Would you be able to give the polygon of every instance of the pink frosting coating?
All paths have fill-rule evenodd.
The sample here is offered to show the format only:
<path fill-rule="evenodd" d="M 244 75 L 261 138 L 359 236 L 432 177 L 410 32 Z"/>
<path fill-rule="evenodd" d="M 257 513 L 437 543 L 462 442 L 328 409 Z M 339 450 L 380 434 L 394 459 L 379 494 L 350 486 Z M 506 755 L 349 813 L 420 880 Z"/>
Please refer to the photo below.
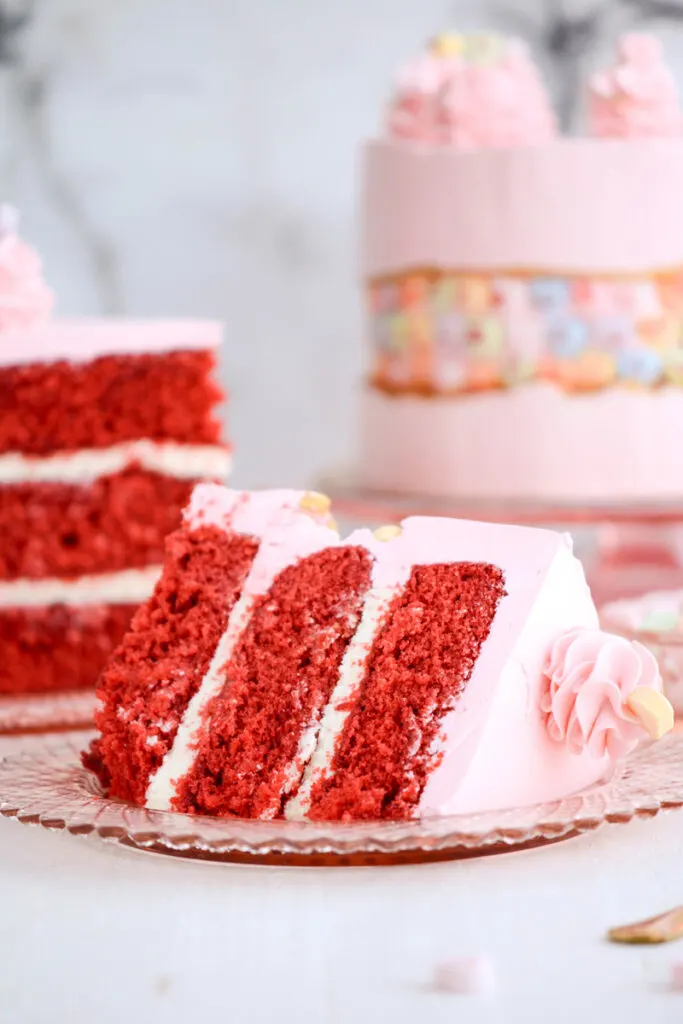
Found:
<path fill-rule="evenodd" d="M 184 514 L 184 520 L 191 529 L 209 525 L 259 539 L 261 543 L 245 586 L 245 593 L 258 594 L 266 591 L 280 571 L 300 559 L 339 542 L 338 532 L 332 528 L 329 512 L 321 505 L 320 509 L 304 500 L 311 492 L 292 490 L 237 491 L 214 484 L 200 484 L 193 491 L 190 502 Z"/>
<path fill-rule="evenodd" d="M 589 120 L 592 134 L 604 137 L 623 137 L 628 138 L 681 136 L 683 127 L 676 82 L 664 62 L 660 45 L 654 37 L 642 34 L 631 34 L 623 37 L 619 45 L 617 62 L 614 67 L 597 73 L 591 78 L 589 96 Z"/>
<path fill-rule="evenodd" d="M 662 692 L 662 680 L 654 656 L 642 645 L 599 630 L 574 629 L 561 636 L 552 646 L 546 662 L 546 684 L 541 700 L 549 734 L 555 741 L 565 743 L 572 752 L 578 754 L 585 750 L 594 758 L 600 758 L 606 753 L 613 757 L 626 756 L 648 733 L 627 707 L 625 701 L 637 687 L 648 687 Z"/>
<path fill-rule="evenodd" d="M 507 41 L 492 39 L 490 60 L 469 59 L 466 39 L 460 56 L 443 56 L 428 50 L 405 68 L 398 77 L 396 94 L 390 106 L 388 128 L 389 136 L 430 144 L 450 145 L 460 149 L 532 145 L 549 139 L 556 134 L 555 120 L 547 95 L 534 66 L 525 49 L 514 40 Z"/>
<path fill-rule="evenodd" d="M 44 281 L 42 273 L 42 263 L 36 252 L 19 238 L 17 234 L 10 230 L 6 233 L 0 232 L 0 331 L 22 330 L 42 324 L 48 319 L 53 305 L 53 294 Z M 8 220 L 7 226 L 12 227 Z"/>

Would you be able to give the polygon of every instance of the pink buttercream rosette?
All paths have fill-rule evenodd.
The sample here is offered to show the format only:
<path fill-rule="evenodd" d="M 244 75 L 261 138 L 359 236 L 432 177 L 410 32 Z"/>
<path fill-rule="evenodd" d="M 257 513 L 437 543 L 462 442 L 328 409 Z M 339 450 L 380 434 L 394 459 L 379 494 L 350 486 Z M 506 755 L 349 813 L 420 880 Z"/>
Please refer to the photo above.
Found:
<path fill-rule="evenodd" d="M 535 67 L 523 45 L 517 41 L 492 39 L 490 48 L 491 58 L 485 61 L 468 57 L 468 44 L 476 51 L 477 36 L 470 41 L 464 40 L 462 54 L 445 56 L 431 49 L 403 69 L 398 78 L 396 94 L 390 106 L 388 128 L 391 137 L 438 145 L 450 145 L 462 149 L 488 148 L 532 145 L 544 142 L 556 134 L 555 118 L 546 92 Z"/>
<path fill-rule="evenodd" d="M 595 759 L 607 754 L 613 757 L 624 757 L 648 734 L 643 726 L 626 705 L 627 699 L 637 687 L 647 687 L 662 692 L 662 680 L 655 658 L 644 645 L 598 630 L 576 629 L 560 637 L 551 648 L 545 668 L 545 687 L 541 703 L 548 731 L 553 740 L 564 743 L 574 754 L 587 750 Z"/>
<path fill-rule="evenodd" d="M 53 307 L 53 294 L 43 280 L 42 263 L 37 253 L 17 235 L 17 215 L 11 207 L 0 207 L 0 332 L 33 327 L 46 321 Z"/>
<path fill-rule="evenodd" d="M 595 136 L 628 138 L 647 137 L 668 137 L 681 135 L 683 127 L 678 92 L 674 78 L 664 62 L 661 46 L 654 37 L 643 34 L 628 34 L 620 42 L 617 62 L 614 67 L 599 72 L 593 76 L 590 83 L 588 112 L 591 132 Z"/>

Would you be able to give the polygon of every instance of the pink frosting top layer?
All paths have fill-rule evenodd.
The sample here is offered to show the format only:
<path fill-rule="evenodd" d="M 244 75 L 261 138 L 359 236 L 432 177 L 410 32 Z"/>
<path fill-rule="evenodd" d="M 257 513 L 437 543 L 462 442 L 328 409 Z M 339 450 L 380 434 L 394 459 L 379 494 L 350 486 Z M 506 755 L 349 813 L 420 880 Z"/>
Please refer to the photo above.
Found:
<path fill-rule="evenodd" d="M 216 349 L 222 341 L 222 326 L 219 322 L 198 320 L 55 319 L 44 326 L 0 332 L 0 366 L 8 366 L 59 361 L 86 362 L 107 355 L 161 354 L 165 352 Z"/>
<path fill-rule="evenodd" d="M 380 140 L 365 144 L 363 172 L 363 272 L 369 276 L 383 276 L 416 267 L 445 267 L 460 270 L 544 270 L 622 272 L 662 269 L 683 264 L 683 139 L 559 139 L 539 147 L 462 152 L 449 148 Z"/>
<path fill-rule="evenodd" d="M 225 531 L 229 530 L 261 540 L 273 522 L 291 513 L 321 522 L 329 522 L 329 499 L 315 492 L 290 489 L 273 489 L 258 491 L 243 491 L 230 489 L 218 484 L 207 483 L 197 485 L 193 490 L 190 501 L 184 512 L 184 521 L 191 528 L 207 525 L 213 525 Z M 317 511 L 311 501 L 302 505 L 307 497 L 320 500 L 320 507 Z M 338 539 L 336 531 L 331 534 Z"/>
<path fill-rule="evenodd" d="M 244 588 L 246 594 L 264 593 L 283 569 L 316 552 L 339 543 L 339 535 L 333 527 L 326 498 L 313 492 L 294 490 L 237 491 L 213 484 L 202 484 L 195 487 L 184 515 L 185 522 L 191 528 L 209 525 L 255 538 L 261 542 Z"/>
<path fill-rule="evenodd" d="M 502 569 L 518 594 L 523 594 L 527 602 L 532 599 L 539 584 L 539 578 L 558 550 L 572 545 L 568 536 L 549 530 L 478 522 L 441 517 L 413 516 L 402 521 L 400 534 L 386 541 L 378 540 L 370 530 L 363 528 L 350 533 L 346 543 L 365 546 L 374 557 L 372 581 L 374 587 L 385 587 L 407 579 L 413 566 L 465 561 L 491 563 Z M 521 622 L 529 606 L 523 601 L 517 606 Z"/>

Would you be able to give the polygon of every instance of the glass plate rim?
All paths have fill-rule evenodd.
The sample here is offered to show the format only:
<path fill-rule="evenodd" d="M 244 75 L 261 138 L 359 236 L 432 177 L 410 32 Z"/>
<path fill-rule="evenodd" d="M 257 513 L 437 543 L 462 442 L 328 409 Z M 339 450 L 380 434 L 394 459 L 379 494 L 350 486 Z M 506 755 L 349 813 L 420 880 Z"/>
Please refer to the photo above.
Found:
<path fill-rule="evenodd" d="M 674 734 L 655 744 L 646 744 L 619 765 L 611 779 L 559 800 L 496 812 L 417 819 L 408 822 L 334 823 L 268 822 L 194 816 L 172 812 L 150 811 L 107 798 L 92 775 L 80 765 L 79 754 L 93 733 L 83 732 L 76 736 L 48 736 L 38 745 L 6 755 L 0 760 L 0 814 L 18 821 L 144 849 L 185 855 L 242 856 L 255 860 L 271 856 L 295 856 L 304 863 L 317 857 L 428 855 L 469 855 L 542 844 L 593 830 L 606 823 L 625 823 L 637 817 L 651 817 L 663 810 L 683 807 L 683 734 Z M 57 782 L 65 789 L 53 789 Z"/>

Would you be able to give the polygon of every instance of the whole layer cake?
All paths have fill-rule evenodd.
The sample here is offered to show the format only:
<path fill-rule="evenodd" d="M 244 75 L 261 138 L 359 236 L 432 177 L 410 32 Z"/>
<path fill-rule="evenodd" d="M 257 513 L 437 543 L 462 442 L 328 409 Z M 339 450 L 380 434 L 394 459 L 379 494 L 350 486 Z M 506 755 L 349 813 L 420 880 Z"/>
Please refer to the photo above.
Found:
<path fill-rule="evenodd" d="M 610 775 L 616 761 L 649 734 L 658 737 L 673 726 L 673 711 L 661 692 L 661 680 L 654 657 L 641 645 L 598 631 L 596 610 L 568 537 L 548 531 L 435 518 L 415 518 L 371 532 L 361 528 L 342 540 L 330 520 L 328 499 L 316 493 L 272 491 L 247 493 L 204 484 L 195 490 L 180 530 L 169 538 L 163 576 L 103 673 L 99 685 L 98 737 L 84 758 L 113 796 L 154 809 L 224 816 L 328 820 L 398 819 L 508 807 L 564 796 Z"/>
<path fill-rule="evenodd" d="M 162 567 L 164 537 L 175 528 L 197 480 L 225 480 L 230 469 L 230 451 L 222 442 L 214 407 L 223 397 L 212 376 L 222 328 L 217 323 L 189 321 L 50 320 L 52 296 L 43 280 L 39 257 L 17 236 L 12 211 L 4 208 L 0 220 L 0 598 L 0 693 L 41 692 L 93 686 L 103 665 L 124 634 L 138 604 L 149 597 Z"/>
<path fill-rule="evenodd" d="M 370 370 L 363 400 L 361 474 L 363 485 L 380 490 L 463 497 L 599 502 L 677 500 L 683 496 L 683 450 L 675 441 L 683 425 L 683 147 L 676 89 L 655 40 L 634 35 L 622 39 L 616 66 L 593 77 L 588 94 L 589 137 L 558 137 L 544 88 L 521 44 L 492 37 L 441 37 L 400 75 L 384 137 L 366 143 L 363 155 L 363 269 L 368 310 Z"/>

